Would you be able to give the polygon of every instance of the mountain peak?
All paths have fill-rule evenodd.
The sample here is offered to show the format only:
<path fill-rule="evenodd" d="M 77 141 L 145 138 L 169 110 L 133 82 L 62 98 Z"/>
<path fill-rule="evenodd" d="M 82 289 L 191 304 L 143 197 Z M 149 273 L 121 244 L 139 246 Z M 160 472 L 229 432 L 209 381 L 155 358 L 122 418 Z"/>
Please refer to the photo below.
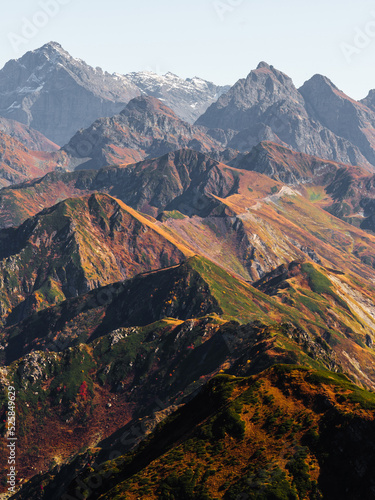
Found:
<path fill-rule="evenodd" d="M 263 69 L 263 68 L 271 70 L 272 68 L 273 70 L 273 66 L 271 66 L 267 63 L 263 61 L 260 61 L 256 69 L 258 70 L 259 69 Z"/>
<path fill-rule="evenodd" d="M 178 119 L 174 112 L 160 100 L 154 97 L 145 95 L 141 95 L 132 99 L 121 113 L 122 114 L 127 114 L 130 112 L 148 113 L 155 114 L 163 114 Z"/>
<path fill-rule="evenodd" d="M 36 49 L 26 54 L 22 57 L 28 56 L 30 54 L 35 55 L 39 57 L 42 56 L 48 59 L 52 58 L 52 61 L 59 58 L 63 57 L 65 59 L 73 59 L 71 55 L 57 42 L 51 41 Z"/>
<path fill-rule="evenodd" d="M 178 79 L 182 79 L 179 76 L 172 72 L 166 72 L 164 76 L 168 78 Z"/>
<path fill-rule="evenodd" d="M 45 44 L 39 49 L 36 50 L 49 50 L 47 49 L 55 50 L 60 52 L 62 51 L 66 52 L 65 51 L 61 45 L 58 42 L 52 41 Z"/>
<path fill-rule="evenodd" d="M 308 81 L 307 80 L 303 86 L 303 87 L 308 86 L 312 86 L 321 88 L 328 87 L 332 89 L 333 90 L 339 91 L 339 90 L 328 77 L 325 76 L 320 74 L 315 74 Z"/>

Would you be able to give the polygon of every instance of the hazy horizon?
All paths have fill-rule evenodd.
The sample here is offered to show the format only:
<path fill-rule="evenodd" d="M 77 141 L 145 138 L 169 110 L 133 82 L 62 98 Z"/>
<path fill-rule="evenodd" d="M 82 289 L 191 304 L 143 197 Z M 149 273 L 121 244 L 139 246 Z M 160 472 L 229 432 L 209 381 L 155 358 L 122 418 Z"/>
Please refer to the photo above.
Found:
<path fill-rule="evenodd" d="M 148 0 L 140 0 L 136 3 L 117 0 L 109 0 L 103 13 L 103 4 L 97 0 L 19 0 L 17 4 L 6 2 L 7 14 L 1 18 L 1 68 L 9 59 L 18 59 L 25 53 L 53 40 L 59 43 L 74 57 L 82 59 L 92 66 L 99 66 L 105 71 L 124 74 L 144 70 L 164 74 L 169 71 L 184 78 L 197 76 L 222 85 L 231 85 L 248 74 L 262 60 L 291 76 L 297 88 L 318 72 L 326 76 L 342 90 L 355 99 L 364 98 L 375 85 L 375 70 L 373 64 L 375 52 L 375 5 L 370 1 L 353 2 L 332 0 L 329 5 L 320 0 L 313 5 L 303 5 L 295 0 L 288 0 L 281 4 L 273 0 L 266 0 L 260 5 L 247 0 L 193 0 L 176 3 L 169 0 L 162 0 L 156 4 Z"/>

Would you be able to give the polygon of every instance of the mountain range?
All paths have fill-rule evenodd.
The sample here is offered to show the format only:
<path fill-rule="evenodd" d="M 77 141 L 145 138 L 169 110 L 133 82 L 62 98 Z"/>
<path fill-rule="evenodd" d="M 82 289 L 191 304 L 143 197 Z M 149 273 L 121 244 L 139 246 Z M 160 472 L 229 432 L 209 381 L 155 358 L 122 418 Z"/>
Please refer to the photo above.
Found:
<path fill-rule="evenodd" d="M 61 146 L 67 142 L 79 129 L 87 127 L 99 117 L 110 116 L 120 112 L 131 99 L 142 94 L 160 97 L 184 120 L 193 121 L 218 97 L 229 87 L 220 87 L 198 78 L 184 80 L 170 73 L 160 76 L 150 72 L 132 73 L 128 75 L 110 74 L 99 68 L 93 68 L 81 60 L 73 57 L 56 42 L 50 42 L 39 49 L 27 53 L 19 59 L 9 61 L 0 72 L 0 115 L 23 123 L 41 132 L 50 139 Z"/>
<path fill-rule="evenodd" d="M 15 387 L 17 420 L 17 490 L 11 498 L 22 500 L 122 499 L 177 500 L 258 499 L 301 500 L 374 499 L 375 319 L 375 225 L 374 90 L 362 101 L 353 101 L 325 77 L 316 74 L 298 90 L 289 77 L 265 62 L 229 89 L 195 78 L 183 80 L 170 72 L 163 76 L 150 72 L 111 75 L 70 56 L 59 44 L 52 42 L 5 65 L 0 72 L 0 239 L 0 493 L 7 491 L 7 446 L 9 439 L 7 387 Z"/>
<path fill-rule="evenodd" d="M 208 127 L 212 136 L 218 138 L 228 146 L 245 152 L 263 140 L 268 140 L 290 147 L 294 150 L 318 156 L 322 158 L 362 166 L 374 165 L 373 139 L 375 118 L 372 110 L 361 103 L 349 98 L 325 77 L 316 74 L 298 90 L 288 76 L 266 63 L 262 63 L 244 79 L 240 80 L 199 118 L 196 123 Z"/>
<path fill-rule="evenodd" d="M 89 128 L 77 132 L 63 149 L 71 158 L 76 168 L 99 168 L 110 164 L 129 163 L 147 158 L 154 158 L 170 151 L 188 147 L 206 153 L 210 153 L 221 149 L 220 144 L 212 138 L 206 135 L 204 130 L 200 127 L 192 125 L 178 118 L 175 113 L 158 99 L 146 96 L 142 96 L 132 99 L 121 113 L 110 118 L 101 118 L 94 122 Z"/>

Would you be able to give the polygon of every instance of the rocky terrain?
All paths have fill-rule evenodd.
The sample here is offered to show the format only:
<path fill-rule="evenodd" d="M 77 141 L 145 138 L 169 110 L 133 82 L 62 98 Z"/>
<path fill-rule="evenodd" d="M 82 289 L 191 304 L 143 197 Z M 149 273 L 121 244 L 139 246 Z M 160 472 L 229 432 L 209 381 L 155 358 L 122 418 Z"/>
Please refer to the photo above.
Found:
<path fill-rule="evenodd" d="M 66 198 L 79 196 L 96 191 L 104 192 L 116 197 L 132 207 L 156 217 L 166 210 L 177 208 L 187 214 L 206 213 L 219 203 L 210 195 L 225 196 L 235 192 L 238 181 L 238 171 L 194 150 L 185 149 L 173 152 L 158 158 L 125 166 L 118 166 L 103 168 L 99 170 L 82 170 L 73 172 L 55 171 L 41 178 L 16 185 L 0 191 L 0 198 L 3 208 L 0 218 L 0 227 L 4 228 L 18 225 L 44 208 L 49 207 Z"/>
<path fill-rule="evenodd" d="M 52 461 L 48 473 L 38 475 L 26 486 L 18 498 L 76 498 L 83 493 L 88 499 L 109 498 L 126 494 L 126 498 L 167 498 L 170 492 L 183 498 L 219 498 L 230 499 L 257 492 L 281 496 L 288 492 L 290 498 L 316 498 L 317 494 L 329 499 L 337 498 L 337 490 L 344 496 L 349 493 L 352 498 L 372 498 L 374 489 L 371 467 L 374 459 L 372 446 L 374 398 L 372 394 L 358 389 L 342 374 L 285 365 L 278 365 L 255 376 L 245 376 L 253 371 L 244 361 L 231 370 L 241 376 L 220 375 L 212 379 L 195 398 L 168 417 L 154 429 L 142 445 L 131 452 L 122 451 L 135 446 L 147 431 L 143 420 L 132 426 L 125 426 L 119 437 L 123 444 L 114 442 L 111 460 L 103 463 L 99 449 L 90 449 L 79 454 L 70 466 L 58 465 L 59 457 Z M 85 376 L 87 367 L 96 365 L 101 352 L 108 356 L 111 351 L 123 349 L 124 341 L 119 339 L 113 346 L 96 344 L 94 356 L 81 350 Z M 109 427 L 115 415 L 122 413 L 123 422 L 130 418 L 130 411 L 121 406 L 121 394 L 117 393 L 102 414 Z M 83 414 L 94 393 L 98 402 L 96 385 L 80 395 L 75 408 L 76 414 Z M 61 376 L 53 381 L 53 386 L 61 389 L 60 399 L 67 402 L 70 395 L 64 390 L 64 384 L 74 373 L 68 373 L 65 381 Z M 59 356 L 44 359 L 45 365 L 52 368 L 59 360 Z M 153 400 L 153 408 L 160 411 L 166 406 L 164 400 Z M 39 452 L 35 444 L 34 463 L 40 463 Z M 82 377 L 75 385 L 75 389 L 86 386 Z M 74 437 L 65 430 L 66 440 L 71 443 Z M 77 440 L 83 424 L 74 431 Z M 51 399 L 51 410 L 56 412 L 56 403 Z M 179 381 L 174 374 L 173 383 L 177 389 Z M 332 477 L 338 486 L 332 487 Z M 91 415 L 98 413 L 96 407 Z"/>
<path fill-rule="evenodd" d="M 169 107 L 174 111 L 179 118 L 192 124 L 205 112 L 207 108 L 219 98 L 223 94 L 229 90 L 230 86 L 218 86 L 212 83 L 197 77 L 191 78 L 184 80 L 174 74 L 169 72 L 162 76 L 152 72 L 138 72 L 125 75 L 146 95 L 151 96 L 163 101 Z"/>
<path fill-rule="evenodd" d="M 220 149 L 220 144 L 210 137 L 206 136 L 204 129 L 189 124 L 179 119 L 175 113 L 159 100 L 153 97 L 141 96 L 131 100 L 121 113 L 110 118 L 102 118 L 93 123 L 90 127 L 75 134 L 69 142 L 63 149 L 72 159 L 77 168 L 98 168 L 114 164 L 135 162 L 147 158 L 153 158 L 183 148 L 190 148 L 203 153 L 209 153 Z"/>
<path fill-rule="evenodd" d="M 55 143 L 62 145 L 80 128 L 87 126 L 100 116 L 110 116 L 120 111 L 131 98 L 139 94 L 139 90 L 129 81 L 124 77 L 109 74 L 104 72 L 99 68 L 94 69 L 82 61 L 71 56 L 57 43 L 51 42 L 37 50 L 27 53 L 19 59 L 9 61 L 0 72 L 0 114 L 5 117 L 13 119 L 32 127 L 41 132 Z"/>
<path fill-rule="evenodd" d="M 328 79 L 316 75 L 298 91 L 289 77 L 275 68 L 263 62 L 244 79 L 240 80 L 199 118 L 196 123 L 211 128 L 211 135 L 232 148 L 247 152 L 261 141 L 273 141 L 297 151 L 348 164 L 365 166 L 374 165 L 372 138 L 375 117 L 372 110 L 364 105 L 351 99 L 338 90 Z M 334 126 L 338 116 L 340 116 L 340 127 Z M 319 101 L 319 111 L 315 104 Z"/>
<path fill-rule="evenodd" d="M 198 78 L 194 78 L 185 80 L 169 73 L 163 76 L 143 72 L 126 75 L 110 74 L 97 67 L 93 68 L 80 59 L 74 58 L 56 42 L 51 42 L 34 51 L 28 52 L 19 59 L 9 61 L 0 71 L 0 116 L 18 121 L 39 131 L 52 141 L 62 146 L 80 129 L 85 128 L 100 117 L 111 116 L 120 112 L 130 100 L 136 96 L 143 94 L 162 98 L 167 106 L 172 107 L 179 117 L 192 123 L 213 102 L 227 89 Z"/>
<path fill-rule="evenodd" d="M 131 277 L 141 272 L 176 264 L 182 261 L 190 252 L 177 242 L 173 242 L 173 238 L 129 207 L 109 196 L 93 194 L 85 197 L 66 200 L 25 221 L 21 226 L 0 231 L 0 308 L 2 322 L 6 321 L 15 323 L 26 317 L 31 313 L 55 304 L 69 297 L 73 297 L 97 287 Z"/>
<path fill-rule="evenodd" d="M 307 190 L 307 195 L 316 202 L 321 201 L 324 208 L 331 213 L 345 221 L 374 233 L 374 186 L 375 178 L 372 172 L 360 167 L 353 167 L 330 161 L 325 161 L 320 158 L 294 152 L 283 146 L 268 142 L 264 142 L 253 148 L 251 152 L 229 162 L 238 168 L 260 172 L 278 181 Z M 320 189 L 324 187 L 324 196 Z"/>
<path fill-rule="evenodd" d="M 86 458 L 88 464 L 78 478 L 73 480 L 67 492 L 72 495 L 85 491 L 87 499 L 124 497 L 135 500 L 140 495 L 152 499 L 168 499 L 171 494 L 175 497 L 197 499 L 252 497 L 287 498 L 337 498 L 337 494 L 355 499 L 373 497 L 374 482 L 371 476 L 371 465 L 374 461 L 373 450 L 367 439 L 373 440 L 373 396 L 365 392 L 361 393 L 344 377 L 317 371 L 284 366 L 268 370 L 260 375 L 246 378 L 220 375 L 208 383 L 196 398 L 166 419 L 137 451 L 107 462 L 95 470 L 91 465 L 94 457 Z M 54 471 L 49 475 L 38 478 L 44 481 L 46 495 L 56 492 L 62 477 Z M 35 487 L 28 489 L 29 498 L 37 498 Z M 101 486 L 93 487 L 94 481 Z"/>
<path fill-rule="evenodd" d="M 305 100 L 307 110 L 310 116 L 321 123 L 338 136 L 346 139 L 356 146 L 373 166 L 375 162 L 374 148 L 375 144 L 375 118 L 373 110 L 365 106 L 363 102 L 357 102 L 346 95 L 341 91 L 327 78 L 321 75 L 315 75 L 302 86 L 299 91 Z"/>

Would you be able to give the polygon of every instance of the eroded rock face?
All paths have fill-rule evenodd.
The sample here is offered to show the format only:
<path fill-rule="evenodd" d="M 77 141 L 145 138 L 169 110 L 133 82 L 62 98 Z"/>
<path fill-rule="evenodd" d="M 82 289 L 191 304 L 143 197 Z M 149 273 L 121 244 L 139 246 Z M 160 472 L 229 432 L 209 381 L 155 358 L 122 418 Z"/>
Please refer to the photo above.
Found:
<path fill-rule="evenodd" d="M 332 115 L 342 108 L 340 99 L 344 100 L 345 114 L 347 107 L 353 107 L 348 112 L 361 117 L 349 124 L 345 134 L 341 129 L 326 121 L 323 111 L 319 115 L 312 105 L 312 97 L 308 83 L 298 91 L 288 76 L 265 63 L 260 63 L 257 69 L 253 71 L 244 79 L 240 80 L 199 118 L 196 123 L 212 129 L 211 134 L 216 137 L 220 135 L 224 137 L 228 146 L 246 152 L 261 141 L 272 141 L 301 152 L 344 163 L 367 166 L 373 162 L 372 146 L 367 147 L 364 137 L 372 135 L 374 115 L 368 108 L 342 94 L 338 100 L 335 91 L 328 98 L 329 102 L 328 111 Z M 371 127 L 370 132 L 363 132 L 361 141 L 356 137 L 360 134 L 361 120 L 364 116 Z M 323 87 L 328 84 L 324 80 Z M 224 131 L 219 134 L 218 129 Z"/>
<path fill-rule="evenodd" d="M 375 165 L 375 117 L 374 112 L 362 103 L 356 101 L 350 98 L 341 91 L 327 78 L 321 75 L 315 75 L 299 89 L 306 102 L 306 108 L 311 117 L 323 124 L 335 134 L 340 137 L 346 139 L 356 146 L 371 164 Z"/>
<path fill-rule="evenodd" d="M 39 310 L 48 304 L 55 304 L 66 298 L 73 297 L 103 285 L 119 281 L 143 272 L 180 263 L 184 260 L 184 254 L 168 237 L 161 234 L 151 222 L 132 212 L 125 205 L 106 195 L 93 194 L 85 197 L 67 200 L 42 212 L 24 223 L 19 228 L 0 231 L 0 283 L 1 287 L 0 302 L 3 321 L 9 314 L 9 307 L 15 307 L 9 322 L 16 322 L 27 316 L 30 312 Z"/>
<path fill-rule="evenodd" d="M 45 372 L 46 364 L 48 363 L 48 359 L 43 353 L 37 352 L 31 352 L 25 356 L 20 365 L 18 369 L 18 372 L 24 383 L 24 387 L 28 387 L 28 384 L 34 384 L 36 381 L 48 378 Z"/>
<path fill-rule="evenodd" d="M 231 165 L 241 169 L 255 171 L 289 185 L 298 185 L 302 183 L 313 183 L 323 185 L 327 185 L 333 180 L 338 169 L 344 167 L 342 164 L 323 160 L 317 157 L 295 152 L 281 145 L 276 144 L 272 142 L 262 142 L 241 158 L 230 162 Z"/>

